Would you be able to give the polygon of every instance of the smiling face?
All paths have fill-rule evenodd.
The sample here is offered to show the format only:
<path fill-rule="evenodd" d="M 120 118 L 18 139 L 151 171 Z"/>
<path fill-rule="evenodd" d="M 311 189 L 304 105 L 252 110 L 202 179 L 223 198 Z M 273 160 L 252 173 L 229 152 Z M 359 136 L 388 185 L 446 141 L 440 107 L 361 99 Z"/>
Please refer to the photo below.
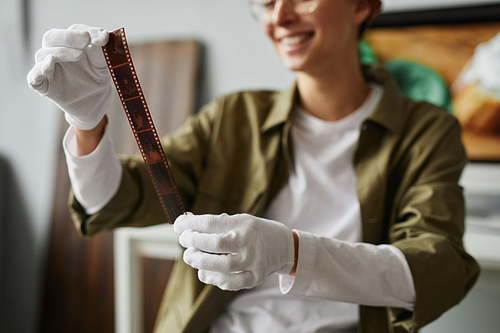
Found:
<path fill-rule="evenodd" d="M 284 63 L 290 70 L 306 72 L 312 74 L 330 70 L 348 61 L 357 61 L 357 45 L 359 26 L 370 16 L 371 8 L 367 0 L 320 0 L 316 9 L 311 14 L 298 15 L 291 10 L 281 1 L 276 2 L 271 21 L 263 24 L 265 31 Z"/>

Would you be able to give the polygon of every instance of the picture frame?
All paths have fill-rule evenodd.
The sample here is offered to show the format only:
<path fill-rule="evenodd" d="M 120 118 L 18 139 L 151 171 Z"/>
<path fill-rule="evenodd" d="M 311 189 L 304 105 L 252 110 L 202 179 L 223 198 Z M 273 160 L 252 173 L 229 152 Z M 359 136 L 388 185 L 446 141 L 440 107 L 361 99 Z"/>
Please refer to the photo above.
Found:
<path fill-rule="evenodd" d="M 397 73 L 412 71 L 429 73 L 418 84 L 427 85 L 429 93 L 437 96 L 438 100 L 435 104 L 445 107 L 458 118 L 462 127 L 462 140 L 468 157 L 471 161 L 490 162 L 500 162 L 500 86 L 496 87 L 499 93 L 491 95 L 491 89 L 485 96 L 481 81 L 469 82 L 471 68 L 479 46 L 495 42 L 500 43 L 500 2 L 499 4 L 472 5 L 434 9 L 423 9 L 407 11 L 392 11 L 382 13 L 364 35 L 364 39 L 370 47 L 377 61 L 394 74 L 397 67 Z M 396 79 L 401 88 L 408 85 L 401 76 Z M 415 74 L 411 78 L 415 82 Z"/>
<path fill-rule="evenodd" d="M 469 5 L 463 5 L 456 7 L 425 8 L 419 7 L 419 9 L 407 11 L 394 11 L 382 12 L 372 24 L 372 28 L 391 27 L 398 27 L 422 25 L 435 25 L 458 24 L 496 22 L 500 20 L 500 1 L 496 4 L 488 4 L 476 5 L 477 1 L 473 0 L 469 0 Z M 439 6 L 440 0 L 434 0 L 433 3 Z M 404 0 L 397 0 L 403 3 Z"/>

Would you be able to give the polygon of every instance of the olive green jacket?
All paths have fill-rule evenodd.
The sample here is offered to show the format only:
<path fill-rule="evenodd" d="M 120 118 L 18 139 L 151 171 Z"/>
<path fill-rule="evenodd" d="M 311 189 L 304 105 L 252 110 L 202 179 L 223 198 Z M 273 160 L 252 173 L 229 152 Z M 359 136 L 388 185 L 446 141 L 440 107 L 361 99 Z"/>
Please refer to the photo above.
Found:
<path fill-rule="evenodd" d="M 386 90 L 379 104 L 362 126 L 354 161 L 362 219 L 363 241 L 375 244 L 389 243 L 397 247 L 405 254 L 413 276 L 417 296 L 413 313 L 402 309 L 360 306 L 359 332 L 414 332 L 460 301 L 472 286 L 479 272 L 477 264 L 464 250 L 462 242 L 464 211 L 462 189 L 457 183 L 467 160 L 461 143 L 459 122 L 443 110 L 429 104 L 415 102 L 400 95 L 390 75 L 380 68 L 365 67 L 366 79 L 382 84 Z M 286 181 L 293 166 L 289 139 L 290 113 L 296 103 L 297 91 L 295 86 L 284 92 L 253 91 L 236 93 L 216 99 L 162 142 L 185 206 L 194 213 L 248 213 L 260 216 Z M 88 217 L 74 197 L 70 196 L 72 216 L 79 231 L 86 236 L 121 226 L 145 226 L 167 222 L 143 161 L 138 159 L 123 158 L 124 173 L 118 193 L 100 212 Z M 156 332 L 204 332 L 234 294 L 199 282 L 196 271 L 178 260 L 172 272 L 157 319 Z"/>

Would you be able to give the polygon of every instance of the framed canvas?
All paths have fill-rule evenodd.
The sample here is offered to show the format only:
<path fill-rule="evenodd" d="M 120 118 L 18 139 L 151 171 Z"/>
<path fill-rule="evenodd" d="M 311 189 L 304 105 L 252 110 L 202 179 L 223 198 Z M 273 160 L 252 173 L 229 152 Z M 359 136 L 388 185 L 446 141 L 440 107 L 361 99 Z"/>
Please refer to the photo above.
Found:
<path fill-rule="evenodd" d="M 487 161 L 500 162 L 500 4 L 484 5 L 405 11 L 392 11 L 381 14 L 364 36 L 375 60 L 394 72 L 401 89 L 417 95 L 415 99 L 426 98 L 419 95 L 428 94 L 428 100 L 446 108 L 458 118 L 461 124 L 463 142 L 469 159 L 473 161 Z"/>

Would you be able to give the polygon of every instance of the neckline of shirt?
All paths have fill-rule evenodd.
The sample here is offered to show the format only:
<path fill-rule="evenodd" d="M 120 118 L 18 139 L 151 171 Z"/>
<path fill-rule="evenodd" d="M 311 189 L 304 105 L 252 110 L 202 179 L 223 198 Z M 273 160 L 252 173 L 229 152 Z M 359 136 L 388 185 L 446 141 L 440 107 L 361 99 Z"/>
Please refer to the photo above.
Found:
<path fill-rule="evenodd" d="M 298 105 L 294 109 L 292 122 L 297 127 L 302 128 L 307 131 L 328 131 L 333 130 L 340 131 L 358 128 L 361 124 L 376 107 L 381 99 L 384 89 L 380 84 L 369 82 L 371 90 L 368 96 L 360 107 L 345 117 L 335 121 L 326 121 L 316 117 L 306 111 L 305 109 Z"/>

